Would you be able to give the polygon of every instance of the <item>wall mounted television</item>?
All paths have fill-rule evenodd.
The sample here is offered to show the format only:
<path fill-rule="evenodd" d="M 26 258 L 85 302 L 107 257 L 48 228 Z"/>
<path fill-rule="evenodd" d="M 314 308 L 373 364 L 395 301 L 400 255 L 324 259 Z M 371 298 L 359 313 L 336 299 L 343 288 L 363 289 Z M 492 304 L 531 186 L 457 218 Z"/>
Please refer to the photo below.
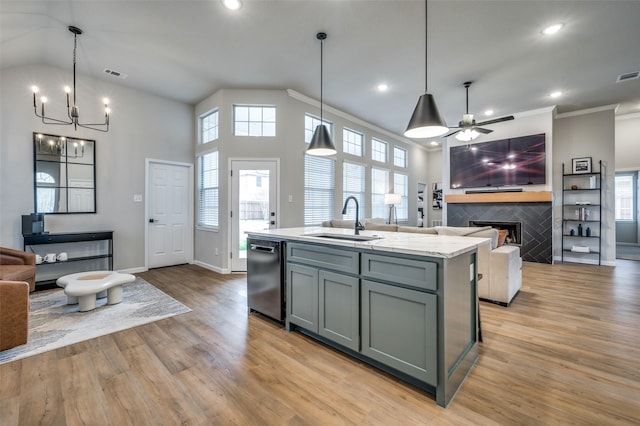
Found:
<path fill-rule="evenodd" d="M 450 148 L 450 188 L 493 188 L 524 185 L 545 184 L 546 178 L 545 133 L 467 145 L 456 146 Z"/>

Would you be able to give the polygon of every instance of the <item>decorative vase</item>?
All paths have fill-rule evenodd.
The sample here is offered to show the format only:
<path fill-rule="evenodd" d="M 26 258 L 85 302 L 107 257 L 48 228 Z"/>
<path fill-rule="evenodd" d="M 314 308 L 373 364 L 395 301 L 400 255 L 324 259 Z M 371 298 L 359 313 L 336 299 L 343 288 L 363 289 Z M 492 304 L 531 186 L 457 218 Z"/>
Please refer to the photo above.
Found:
<path fill-rule="evenodd" d="M 583 236 L 583 231 L 582 224 L 579 224 L 578 227 L 578 236 Z"/>
<path fill-rule="evenodd" d="M 587 237 L 591 237 L 591 231 L 590 227 L 587 227 L 586 230 L 586 235 Z"/>

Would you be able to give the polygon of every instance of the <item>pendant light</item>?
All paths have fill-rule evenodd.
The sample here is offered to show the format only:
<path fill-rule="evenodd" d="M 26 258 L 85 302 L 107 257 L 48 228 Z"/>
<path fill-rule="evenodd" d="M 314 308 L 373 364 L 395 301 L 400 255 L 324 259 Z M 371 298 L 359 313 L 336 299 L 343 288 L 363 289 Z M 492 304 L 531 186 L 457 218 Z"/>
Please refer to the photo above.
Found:
<path fill-rule="evenodd" d="M 306 152 L 308 154 L 318 156 L 326 156 L 336 154 L 336 149 L 329 132 L 323 121 L 323 40 L 327 39 L 327 34 L 323 32 L 318 32 L 316 37 L 320 42 L 321 51 L 320 60 L 320 124 L 317 125 L 312 138 Z"/>
<path fill-rule="evenodd" d="M 425 94 L 420 97 L 412 115 L 406 130 L 404 136 L 412 138 L 428 138 L 442 135 L 449 130 L 437 107 L 433 95 L 429 94 L 427 89 L 428 85 L 427 73 L 428 51 L 428 11 L 427 0 L 425 0 Z"/>

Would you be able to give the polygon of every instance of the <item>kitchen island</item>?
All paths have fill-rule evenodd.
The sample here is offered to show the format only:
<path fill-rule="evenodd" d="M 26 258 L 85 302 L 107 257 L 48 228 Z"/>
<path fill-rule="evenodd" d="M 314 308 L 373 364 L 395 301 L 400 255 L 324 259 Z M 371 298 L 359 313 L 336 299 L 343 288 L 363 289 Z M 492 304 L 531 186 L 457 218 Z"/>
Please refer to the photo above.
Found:
<path fill-rule="evenodd" d="M 478 352 L 477 246 L 490 243 L 488 239 L 363 230 L 358 236 L 350 229 L 307 227 L 248 232 L 250 237 L 283 241 L 286 245 L 286 328 L 290 331 L 297 330 L 434 394 L 438 405 L 446 407 L 477 360 Z"/>

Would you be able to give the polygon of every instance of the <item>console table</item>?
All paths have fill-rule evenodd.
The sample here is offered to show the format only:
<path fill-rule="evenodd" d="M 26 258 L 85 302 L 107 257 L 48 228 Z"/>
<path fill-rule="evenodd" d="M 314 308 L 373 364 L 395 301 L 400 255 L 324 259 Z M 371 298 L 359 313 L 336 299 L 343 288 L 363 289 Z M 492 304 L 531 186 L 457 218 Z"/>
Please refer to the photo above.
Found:
<path fill-rule="evenodd" d="M 41 234 L 24 235 L 24 251 L 32 252 L 41 256 L 44 260 L 47 254 L 53 254 L 57 256 L 61 253 L 66 253 L 66 260 L 44 261 L 36 266 L 36 289 L 54 288 L 57 278 L 73 273 L 100 270 L 113 270 L 113 231 L 101 231 L 97 232 Z"/>

